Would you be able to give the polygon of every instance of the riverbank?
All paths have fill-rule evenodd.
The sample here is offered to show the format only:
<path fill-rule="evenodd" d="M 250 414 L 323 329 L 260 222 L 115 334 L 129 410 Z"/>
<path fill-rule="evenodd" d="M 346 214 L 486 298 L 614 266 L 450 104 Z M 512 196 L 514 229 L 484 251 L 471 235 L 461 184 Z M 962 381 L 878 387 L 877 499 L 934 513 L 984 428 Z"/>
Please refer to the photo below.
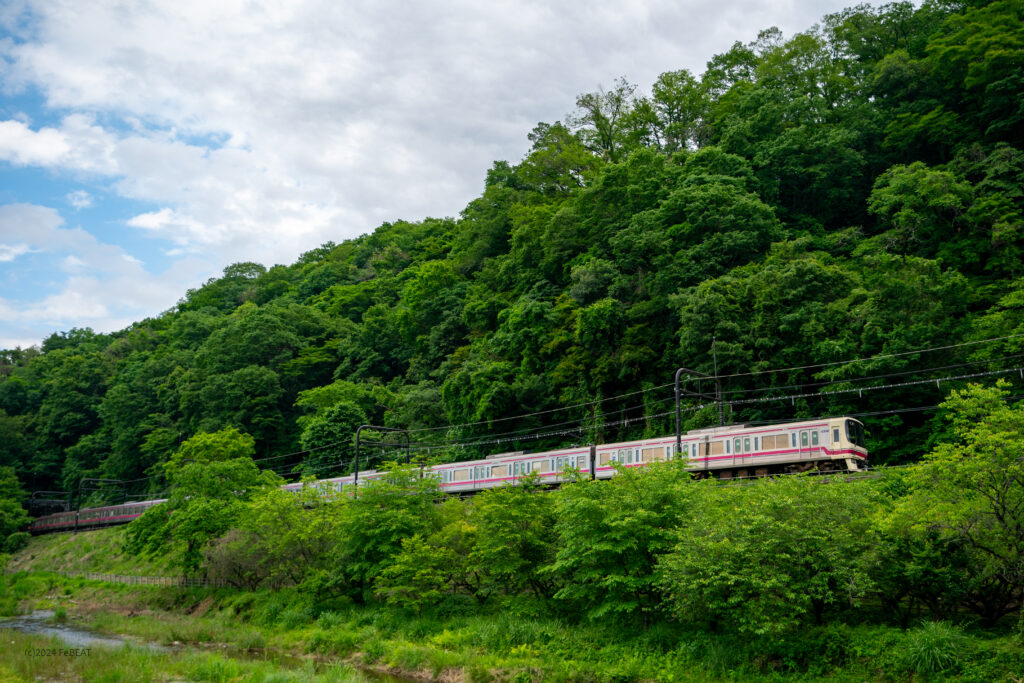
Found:
<path fill-rule="evenodd" d="M 160 681 L 300 681 L 344 683 L 374 683 L 375 679 L 344 663 L 327 663 L 310 660 L 297 667 L 282 666 L 277 660 L 242 659 L 215 652 L 187 650 L 167 652 L 129 645 L 120 647 L 71 647 L 58 638 L 27 634 L 5 629 L 1 626 L 5 655 L 0 662 L 0 680 L 4 683 L 16 681 L 107 681 L 111 682 Z"/>
<path fill-rule="evenodd" d="M 807 630 L 796 643 L 752 642 L 661 627 L 636 633 L 571 623 L 549 615 L 496 611 L 483 615 L 416 616 L 396 609 L 347 605 L 314 614 L 297 593 L 116 585 L 40 572 L 6 575 L 4 593 L 24 609 L 60 609 L 71 623 L 95 632 L 171 647 L 172 652 L 150 652 L 138 645 L 115 654 L 97 651 L 85 657 L 26 662 L 25 647 L 47 648 L 46 639 L 8 638 L 11 655 L 1 670 L 9 680 L 140 680 L 139 671 L 149 680 L 365 680 L 364 667 L 424 679 L 447 681 L 696 681 L 759 680 L 922 681 L 921 669 L 932 667 L 944 680 L 1011 681 L 1024 669 L 1024 660 L 1017 639 L 1011 634 L 996 635 L 966 632 L 949 626 L 928 630 L 846 625 Z"/>

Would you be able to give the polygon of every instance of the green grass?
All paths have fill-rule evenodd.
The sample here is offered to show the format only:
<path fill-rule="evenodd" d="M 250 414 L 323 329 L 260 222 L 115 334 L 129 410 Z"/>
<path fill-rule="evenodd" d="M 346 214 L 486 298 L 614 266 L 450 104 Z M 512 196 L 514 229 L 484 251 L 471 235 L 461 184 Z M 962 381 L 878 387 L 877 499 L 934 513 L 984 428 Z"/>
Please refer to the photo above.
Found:
<path fill-rule="evenodd" d="M 127 525 L 110 528 L 74 533 L 58 533 L 33 537 L 27 547 L 11 556 L 7 571 L 52 571 L 93 572 L 141 576 L 176 576 L 181 574 L 174 566 L 174 558 L 170 556 L 138 557 L 127 554 L 123 548 Z"/>
<path fill-rule="evenodd" d="M 250 660 L 234 658 L 217 652 L 169 652 L 129 646 L 109 649 L 97 647 L 76 650 L 74 655 L 69 655 L 70 649 L 58 640 L 6 630 L 2 632 L 4 656 L 0 660 L 0 683 L 15 681 L 83 680 L 101 683 L 148 681 L 207 681 L 215 683 L 240 680 L 269 683 L 297 681 L 352 683 L 366 683 L 371 679 L 353 667 L 342 663 L 325 663 L 307 660 L 288 665 L 272 660 Z"/>
<path fill-rule="evenodd" d="M 312 598 L 294 590 L 252 592 L 117 585 L 40 573 L 6 575 L 2 595 L 17 596 L 22 609 L 64 606 L 68 621 L 97 631 L 160 644 L 180 643 L 192 650 L 267 659 L 304 659 L 411 672 L 425 677 L 468 680 L 581 682 L 662 681 L 681 683 L 696 681 L 918 681 L 922 680 L 1011 681 L 1024 669 L 1024 652 L 1018 634 L 975 631 L 947 625 L 927 625 L 905 632 L 889 626 L 832 624 L 824 627 L 806 626 L 791 638 L 757 640 L 664 623 L 647 630 L 626 624 L 604 627 L 571 623 L 538 610 L 495 604 L 488 613 L 450 617 L 413 614 L 381 606 L 360 607 L 339 602 L 318 610 Z M 154 670 L 156 675 L 182 680 L 290 680 L 288 671 L 247 669 L 229 656 L 211 659 L 197 656 L 172 668 Z M 143 654 L 137 669 L 148 674 L 149 659 Z M 16 673 L 21 676 L 29 665 L 21 663 Z"/>

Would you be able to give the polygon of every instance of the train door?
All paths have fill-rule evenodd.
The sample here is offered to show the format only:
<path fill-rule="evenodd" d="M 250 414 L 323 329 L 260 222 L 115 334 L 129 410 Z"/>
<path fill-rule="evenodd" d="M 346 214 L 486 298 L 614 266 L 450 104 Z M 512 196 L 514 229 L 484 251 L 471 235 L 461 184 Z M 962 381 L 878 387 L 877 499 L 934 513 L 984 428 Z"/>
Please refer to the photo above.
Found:
<path fill-rule="evenodd" d="M 810 430 L 799 430 L 799 443 L 800 459 L 812 459 L 812 451 L 810 443 Z"/>

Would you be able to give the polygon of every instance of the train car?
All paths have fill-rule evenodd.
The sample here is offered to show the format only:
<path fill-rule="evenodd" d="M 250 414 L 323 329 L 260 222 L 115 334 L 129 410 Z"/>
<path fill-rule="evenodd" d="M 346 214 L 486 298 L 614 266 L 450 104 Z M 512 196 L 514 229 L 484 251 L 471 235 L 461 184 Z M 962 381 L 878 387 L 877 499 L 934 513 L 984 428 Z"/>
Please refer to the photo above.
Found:
<path fill-rule="evenodd" d="M 66 531 L 80 529 L 90 529 L 126 523 L 141 516 L 146 510 L 155 505 L 166 502 L 166 498 L 153 500 L 129 502 L 125 504 L 58 513 L 37 518 L 29 524 L 29 531 L 34 534 L 40 534 L 58 531 Z"/>
<path fill-rule="evenodd" d="M 812 471 L 855 471 L 867 468 L 867 455 L 862 422 L 849 417 L 837 417 L 762 426 L 730 425 L 689 431 L 677 441 L 675 435 L 616 443 L 574 447 L 537 453 L 515 452 L 492 455 L 480 460 L 435 465 L 428 469 L 445 493 L 467 495 L 498 486 L 515 485 L 523 476 L 535 474 L 542 484 L 556 486 L 579 474 L 593 478 L 606 479 L 616 475 L 620 469 L 644 466 L 656 462 L 686 458 L 688 470 L 698 477 L 734 478 Z M 95 528 L 128 522 L 140 516 L 150 507 L 166 501 L 162 499 L 60 513 L 38 518 L 28 528 L 33 533 Z M 339 493 L 352 489 L 356 477 L 350 475 L 321 481 Z M 362 486 L 384 476 L 383 472 L 368 470 L 359 474 L 358 485 Z M 293 483 L 281 487 L 288 491 L 300 491 L 305 483 Z"/>
<path fill-rule="evenodd" d="M 763 426 L 732 425 L 688 431 L 680 440 L 679 456 L 689 460 L 689 470 L 699 476 L 714 476 L 722 478 L 757 476 L 779 473 L 795 473 L 813 470 L 842 471 L 858 471 L 867 467 L 867 450 L 865 445 L 863 424 L 853 418 L 838 417 Z M 677 457 L 675 435 L 659 438 L 597 446 L 596 476 L 603 479 L 615 474 L 615 463 L 628 468 Z"/>
<path fill-rule="evenodd" d="M 591 447 L 585 446 L 531 454 L 518 452 L 493 455 L 481 460 L 438 465 L 431 468 L 445 493 L 466 494 L 497 486 L 516 483 L 520 478 L 531 473 L 536 473 L 541 482 L 547 484 L 561 483 L 566 480 L 565 470 L 570 467 L 586 473 L 591 471 Z"/>
<path fill-rule="evenodd" d="M 521 452 L 495 455 L 479 460 L 439 465 L 432 468 L 444 491 L 456 494 L 466 494 L 501 485 L 514 484 L 525 474 L 536 473 L 541 483 L 556 485 L 567 480 L 566 468 L 573 468 L 586 475 L 604 479 L 614 476 L 619 467 L 639 467 L 655 462 L 685 457 L 689 462 L 688 469 L 698 476 L 713 476 L 722 478 L 760 476 L 777 473 L 795 473 L 813 470 L 838 471 L 855 471 L 867 468 L 863 425 L 853 418 L 838 417 L 765 426 L 733 425 L 690 431 L 680 439 L 680 453 L 676 453 L 676 436 L 671 436 L 529 454 Z"/>

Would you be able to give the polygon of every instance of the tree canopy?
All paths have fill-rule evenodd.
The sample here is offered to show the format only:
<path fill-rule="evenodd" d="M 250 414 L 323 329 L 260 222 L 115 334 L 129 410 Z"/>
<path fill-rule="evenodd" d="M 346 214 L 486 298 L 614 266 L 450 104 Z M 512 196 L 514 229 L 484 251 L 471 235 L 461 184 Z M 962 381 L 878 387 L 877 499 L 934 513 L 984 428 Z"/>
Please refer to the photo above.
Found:
<path fill-rule="evenodd" d="M 323 244 L 289 265 L 231 264 L 166 312 L 107 335 L 77 328 L 51 335 L 39 348 L 0 351 L 0 465 L 12 467 L 26 490 L 72 490 L 85 478 L 122 479 L 133 494 L 160 493 L 172 455 L 192 437 L 233 429 L 252 437 L 252 458 L 285 474 L 341 474 L 354 466 L 351 432 L 358 423 L 420 430 L 418 440 L 450 459 L 476 458 L 496 450 L 537 449 L 671 432 L 668 383 L 679 366 L 722 375 L 731 421 L 767 421 L 846 413 L 865 415 L 874 462 L 908 462 L 922 457 L 936 430 L 928 412 L 961 377 L 1013 372 L 1021 327 L 1013 319 L 1024 281 L 1024 162 L 1019 85 L 1024 39 L 1019 2 L 906 4 L 850 7 L 789 38 L 773 27 L 710 58 L 703 73 L 667 69 L 647 88 L 621 77 L 567 102 L 568 116 L 527 130 L 522 159 L 495 161 L 479 193 L 457 217 L 396 220 L 356 239 Z M 693 401 L 684 406 L 684 428 L 708 426 L 715 416 Z M 369 467 L 396 454 L 374 451 Z"/>

